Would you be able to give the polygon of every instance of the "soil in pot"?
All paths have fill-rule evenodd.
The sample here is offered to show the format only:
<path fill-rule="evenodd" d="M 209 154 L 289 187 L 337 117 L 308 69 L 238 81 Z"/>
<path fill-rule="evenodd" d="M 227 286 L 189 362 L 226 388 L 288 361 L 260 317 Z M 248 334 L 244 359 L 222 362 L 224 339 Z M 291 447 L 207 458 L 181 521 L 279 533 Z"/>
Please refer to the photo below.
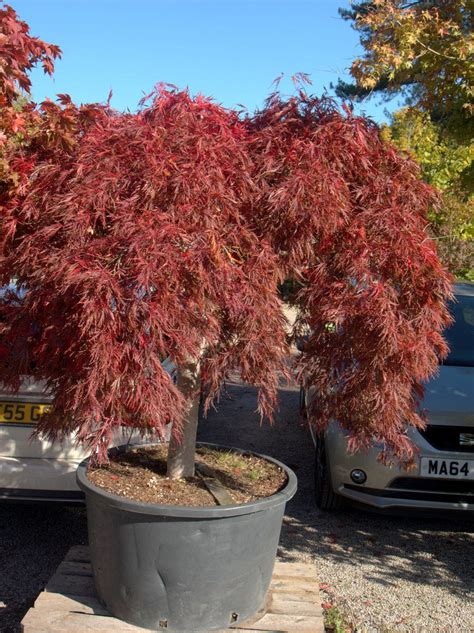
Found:
<path fill-rule="evenodd" d="M 113 494 L 137 501 L 154 504 L 181 505 L 197 507 L 217 505 L 216 500 L 207 488 L 202 477 L 198 475 L 185 479 L 171 480 L 166 477 L 167 444 L 147 447 L 142 447 L 111 456 L 109 464 L 101 467 L 88 467 L 88 478 L 95 485 Z M 287 474 L 275 464 L 252 454 L 245 454 L 205 447 L 198 447 L 196 455 L 196 463 L 205 467 L 206 477 L 210 476 L 219 482 L 228 492 L 234 503 L 241 504 L 271 496 L 283 488 L 287 481 Z"/>

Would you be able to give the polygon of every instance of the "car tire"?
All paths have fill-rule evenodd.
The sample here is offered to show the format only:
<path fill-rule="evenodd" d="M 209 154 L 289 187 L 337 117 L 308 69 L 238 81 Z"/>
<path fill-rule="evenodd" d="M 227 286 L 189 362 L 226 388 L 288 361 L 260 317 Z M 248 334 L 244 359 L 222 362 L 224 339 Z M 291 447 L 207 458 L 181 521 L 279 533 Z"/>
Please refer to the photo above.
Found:
<path fill-rule="evenodd" d="M 314 479 L 315 487 L 315 503 L 318 508 L 325 511 L 336 511 L 341 509 L 344 505 L 344 501 L 341 496 L 334 492 L 330 478 L 325 442 L 323 436 L 318 436 L 316 439 Z"/>

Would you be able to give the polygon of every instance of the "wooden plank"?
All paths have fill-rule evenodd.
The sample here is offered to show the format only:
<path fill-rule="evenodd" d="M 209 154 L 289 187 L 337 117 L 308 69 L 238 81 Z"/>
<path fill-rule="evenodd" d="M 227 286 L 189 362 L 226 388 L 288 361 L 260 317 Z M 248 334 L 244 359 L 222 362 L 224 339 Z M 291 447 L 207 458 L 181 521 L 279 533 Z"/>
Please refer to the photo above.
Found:
<path fill-rule="evenodd" d="M 23 633 L 87 633 L 91 632 L 102 633 L 140 633 L 148 630 L 124 622 L 103 614 L 105 610 L 98 613 L 88 611 L 86 605 L 81 605 L 82 612 L 72 612 L 63 609 L 64 604 L 57 601 L 58 596 L 54 594 L 54 601 L 48 606 L 47 602 L 43 602 L 41 608 L 35 608 L 30 610 L 22 621 Z M 299 615 L 267 613 L 257 623 L 245 625 L 245 628 L 235 627 L 221 631 L 221 633 L 315 633 L 324 632 L 322 616 L 303 615 L 300 610 Z M 78 609 L 76 601 L 75 608 Z"/>
<path fill-rule="evenodd" d="M 87 633 L 91 632 L 102 633 L 150 633 L 148 629 L 129 624 L 112 617 L 94 614 L 79 613 L 43 609 L 39 610 L 35 608 L 29 611 L 22 622 L 24 633 Z M 248 625 L 244 628 L 237 627 L 221 631 L 221 633 L 264 633 L 318 633 L 323 631 L 320 618 L 290 615 L 292 616 L 266 614 L 261 620 L 253 625 Z"/>
<path fill-rule="evenodd" d="M 76 613 L 101 615 L 105 616 L 109 615 L 107 611 L 96 598 L 81 596 L 68 596 L 55 593 L 47 593 L 43 592 L 37 599 L 34 606 L 35 610 L 39 611 L 43 610 L 69 612 L 73 611 Z M 283 600 L 277 596 L 272 596 L 268 608 L 268 613 L 278 615 L 317 616 L 321 616 L 322 612 L 321 607 L 310 602 Z M 256 626 L 261 624 L 261 620 L 256 620 L 251 626 Z M 244 622 L 242 626 L 248 627 L 250 623 Z M 234 630 L 242 630 L 237 624 Z"/>
<path fill-rule="evenodd" d="M 70 550 L 43 592 L 36 600 L 34 608 L 29 611 L 23 620 L 22 625 L 24 633 L 139 633 L 149 630 L 128 624 L 109 615 L 96 596 L 89 557 L 89 548 L 85 546 L 76 546 Z M 266 613 L 260 617 L 256 616 L 231 628 L 221 630 L 216 633 L 322 633 L 324 629 L 318 584 L 311 565 L 277 561 L 274 572 L 266 605 Z"/>
<path fill-rule="evenodd" d="M 64 559 L 65 561 L 82 562 L 90 562 L 90 551 L 88 546 L 84 545 L 77 545 L 79 546 L 74 546 L 70 548 Z"/>
<path fill-rule="evenodd" d="M 214 631 L 211 633 L 292 633 L 285 629 L 270 629 L 266 628 L 264 629 L 260 629 L 252 628 L 254 629 L 245 628 L 241 628 L 237 626 L 237 627 L 230 628 L 222 630 Z"/>
<path fill-rule="evenodd" d="M 269 591 L 270 600 L 275 599 L 288 602 L 295 602 L 309 604 L 314 604 L 319 605 L 321 600 L 319 592 L 298 592 L 294 590 L 289 591 L 285 592 L 284 590 L 281 591 Z"/>
<path fill-rule="evenodd" d="M 315 578 L 309 577 L 301 577 L 299 578 L 290 576 L 272 575 L 272 584 L 287 585 L 290 591 L 292 587 L 299 587 L 304 586 L 308 588 L 312 588 L 317 591 L 319 591 L 319 582 Z"/>
<path fill-rule="evenodd" d="M 271 594 L 267 613 L 293 615 L 291 614 L 306 616 L 322 616 L 322 608 L 318 599 L 318 602 L 297 600 L 287 600 L 285 595 L 282 599 L 281 595 L 275 594 Z"/>
<path fill-rule="evenodd" d="M 324 631 L 322 618 L 318 616 L 310 616 L 288 615 L 267 613 L 259 620 L 255 624 L 245 625 L 247 629 L 261 631 L 266 631 L 275 629 L 293 633 L 317 633 Z"/>
<path fill-rule="evenodd" d="M 275 582 L 279 581 L 280 582 L 286 582 L 290 586 L 298 585 L 302 583 L 307 584 L 315 584 L 319 589 L 319 581 L 314 577 L 309 575 L 296 577 L 297 576 L 288 576 L 278 573 L 280 574 L 275 574 L 271 577 Z"/>
<path fill-rule="evenodd" d="M 317 583 L 309 582 L 305 582 L 289 584 L 286 580 L 281 580 L 277 578 L 277 579 L 271 581 L 270 586 L 270 591 L 277 592 L 285 592 L 283 593 L 295 592 L 299 594 L 315 594 L 319 595 L 319 586 Z"/>
<path fill-rule="evenodd" d="M 308 576 L 315 578 L 314 568 L 312 564 L 304 563 L 294 563 L 276 560 L 274 568 L 274 574 L 278 575 L 293 576 Z"/>
<path fill-rule="evenodd" d="M 89 576 L 80 576 L 55 574 L 48 583 L 45 589 L 46 592 L 63 594 L 67 595 L 82 596 L 95 597 L 96 593 L 94 585 L 93 578 Z"/>
<path fill-rule="evenodd" d="M 110 616 L 59 611 L 41 610 L 31 609 L 22 621 L 23 629 L 23 633 L 95 633 L 150 633 L 150 630 L 135 626 Z"/>
<path fill-rule="evenodd" d="M 93 574 L 91 565 L 89 562 L 85 562 L 67 561 L 65 560 L 61 562 L 56 571 L 56 574 L 64 575 L 85 576 L 92 576 Z"/>
<path fill-rule="evenodd" d="M 53 611 L 73 611 L 77 613 L 105 615 L 110 615 L 96 597 L 69 595 L 65 595 L 57 593 L 42 592 L 35 601 L 34 608 L 36 611 L 45 609 Z"/>

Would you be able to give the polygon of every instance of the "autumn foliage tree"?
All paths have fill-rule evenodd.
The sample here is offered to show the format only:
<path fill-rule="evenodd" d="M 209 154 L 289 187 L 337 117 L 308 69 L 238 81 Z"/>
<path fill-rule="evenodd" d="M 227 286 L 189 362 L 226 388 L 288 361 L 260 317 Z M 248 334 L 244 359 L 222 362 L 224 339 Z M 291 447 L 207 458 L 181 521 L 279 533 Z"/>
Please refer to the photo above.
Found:
<path fill-rule="evenodd" d="M 29 342 L 28 358 L 35 358 L 35 375 L 47 380 L 56 396 L 54 410 L 44 428 L 51 436 L 79 429 L 79 439 L 89 442 L 103 459 L 113 431 L 120 426 L 133 426 L 162 434 L 170 421 L 178 434 L 186 403 L 160 364 L 169 355 L 180 367 L 206 350 L 202 370 L 213 396 L 229 368 L 238 363 L 246 380 L 261 384 L 261 413 L 269 414 L 276 395 L 277 377 L 275 371 L 282 363 L 285 350 L 284 322 L 276 292 L 279 271 L 277 259 L 269 245 L 261 243 L 241 214 L 241 201 L 251 198 L 254 186 L 247 147 L 249 132 L 236 115 L 204 98 L 192 99 L 187 93 L 161 88 L 137 115 L 121 115 L 104 108 L 88 131 L 84 131 L 74 148 L 58 148 L 30 171 L 22 194 L 5 209 L 2 225 L 3 244 L 2 279 L 15 275 L 19 286 L 29 288 L 24 300 L 9 323 L 11 339 L 23 331 Z M 12 366 L 12 381 L 22 368 Z M 28 333 L 33 321 L 36 333 Z"/>
<path fill-rule="evenodd" d="M 337 88 L 341 96 L 364 97 L 376 92 L 390 98 L 401 92 L 410 106 L 435 115 L 437 121 L 441 121 L 449 126 L 463 129 L 466 136 L 472 133 L 472 47 L 473 43 L 472 26 L 472 6 L 468 0 L 364 0 L 351 2 L 351 9 L 340 9 L 341 16 L 352 23 L 353 28 L 360 34 L 363 54 L 352 62 L 351 71 L 355 84 L 340 81 Z"/>
<path fill-rule="evenodd" d="M 17 178 L 8 161 L 12 147 L 23 146 L 31 141 L 37 133 L 41 120 L 40 112 L 30 98 L 31 83 L 28 73 L 34 67 L 40 65 L 48 75 L 53 73 L 55 59 L 59 57 L 61 52 L 59 48 L 30 35 L 28 25 L 19 19 L 15 11 L 8 5 L 2 5 L 0 9 L 0 184 L 0 191 L 4 194 L 11 190 L 17 184 Z"/>
<path fill-rule="evenodd" d="M 297 330 L 309 331 L 309 338 L 298 365 L 303 381 L 319 391 L 312 414 L 321 429 L 335 416 L 350 433 L 352 447 L 364 447 L 375 438 L 388 454 L 403 459 L 411 457 L 406 426 L 423 424 L 417 408 L 423 381 L 435 372 L 438 361 L 447 351 L 441 332 L 449 321 L 445 300 L 450 296 L 450 278 L 442 268 L 426 231 L 426 209 L 437 201 L 435 192 L 419 178 L 418 167 L 381 139 L 375 125 L 301 90 L 288 99 L 275 93 L 255 116 L 242 117 L 204 97 L 160 85 L 133 115 L 115 112 L 107 105 L 79 109 L 63 96 L 63 105 L 50 104 L 60 128 L 66 118 L 69 138 L 54 143 L 16 148 L 11 154 L 20 184 L 4 204 L 0 221 L 0 284 L 15 278 L 17 291 L 8 292 L 3 302 L 8 314 L 0 333 L 13 351 L 0 376 L 14 390 L 25 372 L 46 381 L 54 395 L 53 408 L 37 429 L 53 440 L 75 431 L 99 462 L 103 462 L 115 428 L 136 428 L 141 434 L 162 437 L 171 423 L 170 476 L 192 474 L 193 462 L 181 459 L 186 446 L 194 450 L 195 426 L 189 414 L 200 374 L 210 404 L 232 369 L 239 368 L 243 380 L 258 386 L 261 416 L 272 418 L 280 375 L 285 375 L 288 350 L 278 285 L 286 275 L 296 277 L 301 285 Z M 169 356 L 181 371 L 181 383 L 175 386 L 160 362 Z"/>

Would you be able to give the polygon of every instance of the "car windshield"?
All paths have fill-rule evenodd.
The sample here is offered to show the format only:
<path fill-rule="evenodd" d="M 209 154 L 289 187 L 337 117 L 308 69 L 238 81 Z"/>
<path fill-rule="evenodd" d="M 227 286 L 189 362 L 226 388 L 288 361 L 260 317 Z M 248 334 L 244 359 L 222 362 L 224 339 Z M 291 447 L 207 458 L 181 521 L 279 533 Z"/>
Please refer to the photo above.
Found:
<path fill-rule="evenodd" d="M 443 364 L 446 365 L 469 366 L 474 366 L 474 296 L 461 295 L 457 295 L 455 301 L 451 303 L 450 310 L 454 317 L 454 324 L 444 332 L 450 348 L 450 352 Z"/>

